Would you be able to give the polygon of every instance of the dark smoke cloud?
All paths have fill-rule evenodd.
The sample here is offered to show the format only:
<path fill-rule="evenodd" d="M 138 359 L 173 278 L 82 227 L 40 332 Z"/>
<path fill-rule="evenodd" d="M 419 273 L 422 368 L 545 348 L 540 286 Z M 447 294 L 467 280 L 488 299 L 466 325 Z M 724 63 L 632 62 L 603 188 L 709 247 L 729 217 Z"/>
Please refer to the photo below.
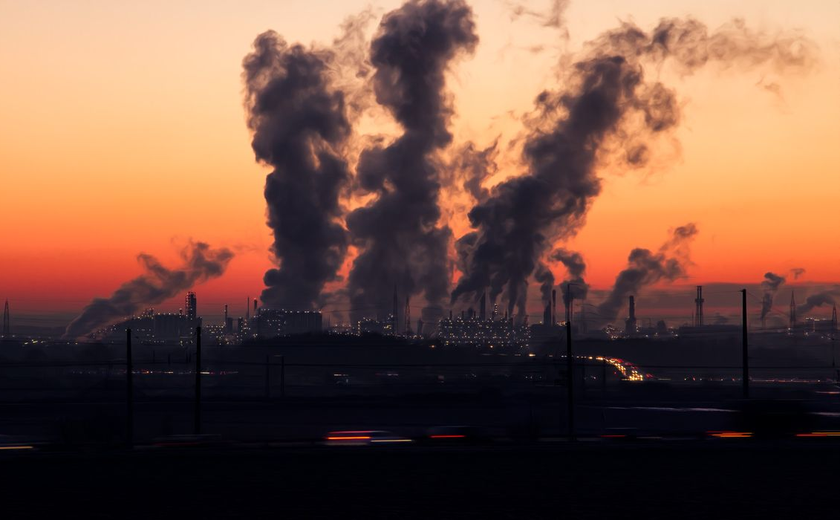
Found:
<path fill-rule="evenodd" d="M 97 330 L 117 320 L 128 317 L 146 306 L 160 303 L 181 293 L 204 281 L 222 276 L 234 254 L 227 248 L 212 249 L 207 243 L 198 242 L 189 244 L 181 253 L 184 264 L 176 269 L 167 269 L 153 256 L 146 254 L 138 254 L 138 260 L 147 272 L 123 284 L 108 298 L 96 298 L 83 309 L 82 313 L 69 324 L 63 337 L 72 339 L 79 338 Z"/>
<path fill-rule="evenodd" d="M 805 274 L 806 270 L 803 268 L 792 268 L 790 271 L 796 281 L 798 279 Z"/>
<path fill-rule="evenodd" d="M 767 315 L 772 309 L 774 298 L 781 285 L 785 283 L 785 278 L 770 272 L 764 274 L 765 279 L 761 284 L 763 291 L 761 317 L 762 322 L 764 321 Z"/>
<path fill-rule="evenodd" d="M 550 301 L 555 279 L 550 269 L 542 263 L 539 263 L 534 274 L 534 278 L 540 285 L 541 297 L 543 302 Z"/>
<path fill-rule="evenodd" d="M 651 143 L 677 126 L 681 118 L 676 93 L 657 80 L 645 80 L 645 66 L 653 66 L 658 74 L 661 64 L 672 63 L 681 74 L 689 74 L 709 63 L 745 69 L 765 64 L 778 70 L 807 69 L 813 62 L 813 45 L 801 36 L 784 34 L 770 36 L 750 31 L 739 21 L 711 32 L 697 20 L 665 19 L 650 34 L 627 22 L 586 45 L 586 53 L 571 64 L 565 90 L 541 93 L 536 99 L 536 109 L 522 152 L 528 173 L 495 186 L 488 199 L 476 205 L 468 215 L 474 231 L 461 238 L 457 248 L 464 261 L 464 273 L 452 294 L 453 303 L 462 298 L 469 301 L 488 289 L 492 300 L 504 293 L 510 310 L 524 300 L 528 280 L 546 251 L 559 240 L 573 236 L 584 223 L 589 207 L 601 191 L 601 180 L 597 175 L 598 166 L 608 159 L 631 168 L 644 168 L 651 159 Z"/>
<path fill-rule="evenodd" d="M 630 295 L 637 295 L 641 289 L 661 281 L 673 281 L 685 276 L 687 260 L 687 244 L 698 232 L 695 224 L 691 223 L 675 229 L 670 239 L 655 254 L 647 249 L 637 248 L 632 250 L 628 258 L 628 267 L 618 274 L 613 288 L 604 301 L 597 306 L 597 317 L 604 325 L 616 321 L 618 314 Z"/>
<path fill-rule="evenodd" d="M 836 286 L 831 289 L 825 290 L 809 296 L 807 297 L 805 302 L 797 307 L 797 317 L 803 317 L 815 309 L 825 306 L 832 306 L 836 304 L 838 298 L 840 298 L 840 286 Z"/>
<path fill-rule="evenodd" d="M 348 166 L 340 153 L 352 130 L 346 112 L 344 93 L 335 89 L 329 72 L 335 56 L 332 51 L 306 48 L 300 45 L 288 45 L 276 32 L 268 31 L 255 38 L 254 51 L 243 60 L 248 126 L 253 132 L 252 147 L 258 160 L 275 168 L 266 178 L 265 195 L 268 207 L 268 224 L 274 235 L 272 250 L 279 266 L 266 272 L 261 300 L 265 305 L 309 309 L 320 306 L 324 283 L 338 279 L 337 272 L 345 257 L 348 245 L 347 233 L 338 220 L 343 215 L 338 196 L 350 178 Z"/>
<path fill-rule="evenodd" d="M 395 284 L 402 296 L 422 293 L 430 306 L 439 305 L 448 296 L 450 264 L 447 253 L 451 237 L 450 228 L 439 224 L 441 213 L 439 205 L 441 163 L 435 154 L 450 144 L 452 137 L 447 127 L 453 112 L 451 100 L 445 90 L 445 75 L 451 62 L 460 55 L 473 53 L 478 41 L 471 10 L 463 0 L 414 0 L 385 16 L 372 43 L 370 60 L 374 68 L 373 87 L 378 102 L 389 110 L 405 132 L 387 147 L 375 146 L 362 152 L 357 169 L 357 182 L 363 191 L 377 194 L 375 201 L 348 214 L 347 227 L 361 252 L 355 260 L 349 277 L 348 290 L 356 320 L 371 308 L 387 309 Z"/>
<path fill-rule="evenodd" d="M 489 198 L 489 190 L 482 186 L 483 182 L 499 171 L 496 161 L 499 152 L 497 139 L 490 145 L 482 149 L 477 148 L 474 142 L 469 142 L 459 148 L 455 153 L 457 158 L 454 165 L 456 170 L 460 171 L 463 178 L 463 188 L 477 203 Z"/>
<path fill-rule="evenodd" d="M 580 300 L 585 299 L 588 293 L 589 286 L 585 281 L 585 276 L 586 266 L 582 256 L 579 253 L 562 248 L 558 248 L 550 254 L 552 260 L 561 262 L 567 270 L 567 276 L 561 284 L 561 288 L 563 293 L 564 301 L 568 301 L 569 295 L 569 288 L 571 290 L 571 294 L 575 300 Z M 568 285 L 572 284 L 571 289 Z"/>

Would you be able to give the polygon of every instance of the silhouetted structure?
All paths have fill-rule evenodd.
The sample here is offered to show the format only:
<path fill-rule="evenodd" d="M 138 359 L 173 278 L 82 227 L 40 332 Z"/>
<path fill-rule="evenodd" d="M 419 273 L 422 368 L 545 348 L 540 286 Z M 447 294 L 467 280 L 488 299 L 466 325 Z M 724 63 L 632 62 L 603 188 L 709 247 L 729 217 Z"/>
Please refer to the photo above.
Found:
<path fill-rule="evenodd" d="M 625 334 L 630 335 L 635 334 L 637 330 L 637 321 L 635 313 L 635 305 L 634 296 L 630 295 L 629 298 L 629 314 L 628 318 L 625 323 Z"/>
<path fill-rule="evenodd" d="M 500 320 L 480 320 L 472 309 L 468 314 L 463 311 L 460 317 L 440 320 L 438 334 L 441 341 L 445 346 L 466 346 L 491 349 L 521 349 L 529 346 L 531 333 L 526 321 L 520 325 L 514 324 L 514 319 L 506 317 Z"/>
<path fill-rule="evenodd" d="M 406 296 L 404 316 L 405 324 L 405 332 L 406 336 L 411 336 L 412 334 L 410 323 L 410 296 Z"/>
<path fill-rule="evenodd" d="M 10 312 L 9 303 L 7 299 L 4 306 L 3 323 L 3 336 L 7 337 L 11 335 L 10 322 Z"/>
<path fill-rule="evenodd" d="M 321 333 L 323 328 L 321 311 L 294 311 L 278 309 L 261 308 L 255 318 L 257 335 L 266 338 L 315 333 Z"/>
<path fill-rule="evenodd" d="M 694 326 L 701 327 L 704 325 L 703 307 L 704 299 L 702 295 L 702 286 L 697 286 L 697 295 L 695 300 L 696 308 L 694 322 Z"/>
<path fill-rule="evenodd" d="M 195 292 L 188 292 L 185 299 L 185 313 L 188 320 L 195 321 L 197 318 L 197 300 Z"/>
<path fill-rule="evenodd" d="M 789 320 L 789 327 L 791 331 L 795 330 L 796 326 L 796 307 L 794 291 L 791 291 L 790 313 Z"/>
<path fill-rule="evenodd" d="M 398 306 L 397 289 L 396 284 L 394 285 L 393 300 L 392 329 L 394 335 L 398 329 Z"/>
<path fill-rule="evenodd" d="M 837 327 L 838 323 L 837 312 L 836 303 L 833 307 L 832 312 L 832 317 L 831 322 L 832 320 L 831 330 L 833 334 L 837 332 Z"/>
<path fill-rule="evenodd" d="M 480 301 L 479 318 L 482 322 L 486 320 L 486 291 L 484 294 L 483 292 Z"/>

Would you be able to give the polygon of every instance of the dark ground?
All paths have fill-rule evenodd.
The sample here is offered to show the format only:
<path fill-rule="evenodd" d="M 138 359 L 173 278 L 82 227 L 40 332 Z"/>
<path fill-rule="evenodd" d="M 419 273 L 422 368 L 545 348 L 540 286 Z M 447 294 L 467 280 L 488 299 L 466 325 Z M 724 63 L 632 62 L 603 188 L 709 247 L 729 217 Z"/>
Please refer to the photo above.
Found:
<path fill-rule="evenodd" d="M 0 484 L 3 518 L 370 518 L 378 519 L 483 518 L 539 519 L 546 518 L 834 518 L 837 512 L 840 460 L 840 443 L 820 439 L 765 443 L 752 440 L 723 439 L 710 441 L 637 443 L 584 442 L 474 448 L 371 447 L 239 448 L 154 449 L 104 453 L 7 453 L 0 457 Z"/>

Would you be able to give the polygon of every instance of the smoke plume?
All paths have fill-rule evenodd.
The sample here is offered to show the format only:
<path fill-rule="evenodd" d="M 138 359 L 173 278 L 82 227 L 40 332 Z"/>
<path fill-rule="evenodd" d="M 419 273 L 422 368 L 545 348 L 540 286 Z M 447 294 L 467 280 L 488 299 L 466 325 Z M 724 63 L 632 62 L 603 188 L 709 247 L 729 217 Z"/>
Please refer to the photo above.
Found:
<path fill-rule="evenodd" d="M 339 195 L 351 176 L 341 152 L 352 130 L 346 112 L 344 93 L 334 87 L 330 71 L 335 56 L 331 50 L 307 49 L 300 45 L 289 45 L 276 32 L 268 31 L 256 37 L 253 52 L 244 59 L 245 104 L 248 111 L 248 126 L 253 132 L 252 146 L 257 160 L 272 166 L 274 170 L 267 175 L 264 194 L 268 207 L 268 224 L 274 235 L 272 250 L 279 266 L 266 272 L 261 300 L 267 305 L 306 309 L 318 307 L 321 302 L 324 283 L 339 279 L 337 272 L 345 257 L 348 245 L 346 232 L 339 220 L 342 214 Z"/>
<path fill-rule="evenodd" d="M 561 284 L 561 288 L 564 297 L 564 301 L 569 301 L 569 290 L 573 299 L 578 300 L 585 299 L 588 293 L 589 286 L 585 281 L 585 276 L 586 266 L 582 257 L 579 253 L 562 248 L 559 248 L 551 253 L 550 258 L 563 264 L 567 272 L 567 276 Z"/>
<path fill-rule="evenodd" d="M 675 229 L 670 239 L 655 254 L 647 249 L 637 248 L 632 250 L 628 258 L 628 267 L 618 274 L 613 288 L 605 300 L 598 305 L 597 310 L 599 319 L 604 323 L 612 323 L 617 317 L 619 312 L 629 296 L 637 294 L 642 288 L 652 285 L 662 280 L 670 282 L 685 276 L 687 260 L 687 245 L 698 232 L 695 224 L 691 223 Z"/>
<path fill-rule="evenodd" d="M 521 17 L 526 16 L 537 20 L 541 25 L 558 29 L 566 29 L 565 13 L 570 3 L 570 0 L 551 0 L 549 9 L 545 11 L 541 11 L 528 8 L 525 4 L 519 3 L 508 3 L 508 7 L 511 13 L 511 18 L 515 20 Z"/>
<path fill-rule="evenodd" d="M 223 274 L 234 254 L 227 248 L 212 249 L 207 243 L 197 242 L 188 244 L 180 253 L 184 265 L 176 269 L 167 269 L 153 256 L 146 254 L 138 254 L 138 259 L 146 272 L 130 281 L 124 283 L 108 298 L 96 298 L 83 309 L 82 313 L 69 324 L 63 338 L 75 339 L 86 335 L 122 318 L 128 317 L 146 306 L 160 303 L 207 280 L 219 277 Z"/>
<path fill-rule="evenodd" d="M 477 202 L 481 202 L 489 197 L 489 190 L 481 184 L 499 170 L 496 161 L 498 151 L 498 140 L 483 149 L 478 149 L 474 142 L 469 142 L 462 146 L 456 153 L 457 159 L 455 166 L 458 171 L 462 172 L 463 180 L 463 189 Z"/>
<path fill-rule="evenodd" d="M 765 280 L 760 284 L 763 290 L 761 316 L 762 324 L 764 321 L 766 316 L 772 308 L 774 298 L 781 285 L 785 283 L 785 278 L 768 271 L 765 275 Z"/>
<path fill-rule="evenodd" d="M 363 191 L 376 194 L 376 198 L 369 204 L 350 213 L 346 221 L 354 243 L 361 252 L 354 262 L 349 276 L 348 291 L 355 312 L 354 321 L 369 309 L 386 310 L 395 285 L 402 296 L 423 293 L 428 305 L 438 305 L 448 296 L 450 263 L 447 256 L 451 233 L 448 226 L 439 224 L 441 213 L 439 202 L 441 162 L 435 154 L 450 144 L 452 137 L 447 127 L 453 112 L 451 100 L 445 90 L 445 74 L 455 58 L 473 52 L 478 42 L 471 10 L 463 0 L 412 0 L 385 16 L 372 43 L 370 60 L 375 70 L 372 80 L 377 102 L 389 110 L 405 132 L 388 146 L 374 146 L 362 152 L 357 169 L 357 182 Z"/>
<path fill-rule="evenodd" d="M 828 305 L 835 305 L 838 298 L 840 298 L 840 286 L 835 286 L 834 288 L 822 291 L 807 297 L 805 302 L 797 307 L 797 316 L 801 317 L 810 313 L 813 309 Z"/>
<path fill-rule="evenodd" d="M 792 268 L 790 271 L 794 278 L 795 281 L 805 274 L 806 270 L 803 268 Z"/>
<path fill-rule="evenodd" d="M 452 294 L 452 301 L 474 299 L 487 289 L 493 301 L 504 292 L 510 311 L 526 299 L 527 281 L 551 246 L 576 234 L 584 222 L 589 208 L 601 190 L 601 180 L 597 175 L 598 166 L 609 160 L 613 166 L 644 168 L 648 163 L 655 138 L 674 129 L 681 119 L 677 94 L 657 80 L 646 80 L 645 67 L 653 67 L 657 78 L 662 65 L 669 63 L 685 76 L 708 64 L 746 69 L 763 65 L 781 71 L 807 69 L 813 62 L 812 44 L 798 35 L 780 34 L 771 36 L 751 31 L 738 21 L 711 32 L 701 23 L 692 19 L 663 19 L 650 34 L 627 22 L 586 45 L 586 51 L 569 66 L 564 90 L 540 93 L 535 100 L 536 108 L 524 145 L 522 159 L 528 170 L 525 176 L 512 178 L 494 187 L 489 197 L 475 206 L 468 215 L 474 231 L 461 238 L 457 249 L 464 260 L 463 274 Z M 643 266 L 652 262 L 641 251 L 630 257 Z"/>

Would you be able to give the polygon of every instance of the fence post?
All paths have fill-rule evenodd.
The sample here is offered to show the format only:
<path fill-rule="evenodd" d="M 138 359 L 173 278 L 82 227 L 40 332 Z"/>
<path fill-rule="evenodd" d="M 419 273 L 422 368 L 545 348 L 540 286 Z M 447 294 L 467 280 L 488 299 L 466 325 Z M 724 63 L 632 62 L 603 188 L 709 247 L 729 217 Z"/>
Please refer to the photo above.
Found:
<path fill-rule="evenodd" d="M 133 366 L 131 336 L 131 328 L 126 329 L 126 403 L 127 407 L 126 430 L 126 444 L 129 449 L 133 448 L 134 418 L 133 380 Z"/>
<path fill-rule="evenodd" d="M 201 432 L 201 327 L 197 327 L 196 332 L 195 381 L 194 423 L 194 434 L 198 436 Z"/>

